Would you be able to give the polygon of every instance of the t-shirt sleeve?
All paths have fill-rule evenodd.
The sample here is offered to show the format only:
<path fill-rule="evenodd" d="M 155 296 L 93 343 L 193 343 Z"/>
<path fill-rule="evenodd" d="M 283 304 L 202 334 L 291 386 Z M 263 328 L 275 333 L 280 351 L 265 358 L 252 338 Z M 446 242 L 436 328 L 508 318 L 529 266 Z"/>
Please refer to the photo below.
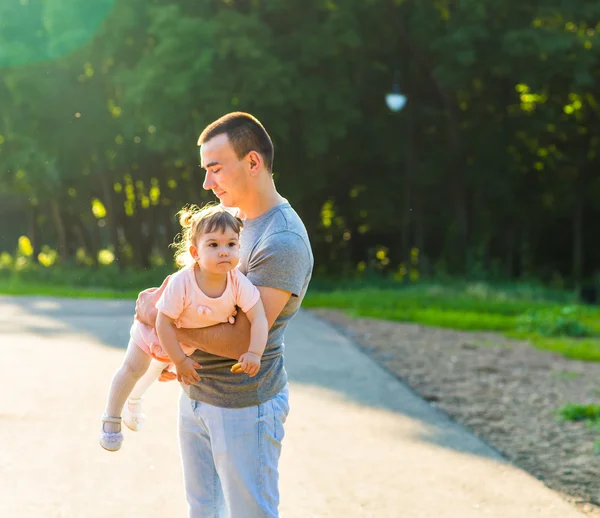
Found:
<path fill-rule="evenodd" d="M 183 271 L 181 271 L 171 277 L 165 289 L 156 304 L 156 307 L 158 311 L 175 320 L 175 319 L 179 318 L 185 307 L 185 279 L 183 275 Z"/>
<path fill-rule="evenodd" d="M 242 274 L 239 270 L 235 270 L 235 291 L 236 305 L 246 314 L 257 302 L 260 298 L 260 293 L 256 287 L 249 281 L 247 277 Z"/>
<path fill-rule="evenodd" d="M 247 274 L 248 279 L 256 286 L 271 287 L 290 292 L 296 296 L 300 295 L 312 268 L 312 259 L 306 244 L 301 236 L 293 232 L 285 230 L 271 235 L 258 244 L 250 257 Z"/>

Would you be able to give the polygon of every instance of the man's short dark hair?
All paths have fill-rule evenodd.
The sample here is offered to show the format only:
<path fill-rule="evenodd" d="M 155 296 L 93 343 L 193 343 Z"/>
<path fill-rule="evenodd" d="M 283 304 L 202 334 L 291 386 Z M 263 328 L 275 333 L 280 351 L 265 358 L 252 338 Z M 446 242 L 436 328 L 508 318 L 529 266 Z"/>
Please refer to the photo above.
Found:
<path fill-rule="evenodd" d="M 247 113 L 241 112 L 232 112 L 221 117 L 209 125 L 204 129 L 199 137 L 198 142 L 199 146 L 219 135 L 226 134 L 238 158 L 241 159 L 251 151 L 256 151 L 261 155 L 269 172 L 272 172 L 274 156 L 274 148 L 271 139 L 269 135 L 261 123 L 253 116 Z"/>

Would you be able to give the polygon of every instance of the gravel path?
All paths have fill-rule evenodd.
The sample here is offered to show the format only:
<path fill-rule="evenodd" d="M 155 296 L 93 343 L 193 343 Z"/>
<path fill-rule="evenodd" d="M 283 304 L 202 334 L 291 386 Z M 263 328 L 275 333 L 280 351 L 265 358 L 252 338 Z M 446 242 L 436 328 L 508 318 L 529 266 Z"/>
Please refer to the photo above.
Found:
<path fill-rule="evenodd" d="M 541 480 L 590 517 L 600 517 L 600 456 L 593 451 L 600 434 L 583 423 L 559 421 L 556 411 L 566 403 L 600 403 L 600 364 L 571 360 L 552 353 L 536 349 L 523 342 L 508 339 L 493 333 L 465 332 L 369 319 L 352 319 L 335 310 L 314 310 L 313 313 L 326 320 L 361 346 L 363 350 L 434 405 L 487 441 L 508 459 Z"/>

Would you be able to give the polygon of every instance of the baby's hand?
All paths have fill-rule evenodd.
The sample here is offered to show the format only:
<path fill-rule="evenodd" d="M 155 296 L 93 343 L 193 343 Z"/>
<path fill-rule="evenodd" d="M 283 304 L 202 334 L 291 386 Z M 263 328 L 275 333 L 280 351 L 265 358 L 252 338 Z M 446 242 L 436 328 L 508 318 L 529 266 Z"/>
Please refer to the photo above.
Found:
<path fill-rule="evenodd" d="M 247 352 L 240 357 L 239 362 L 241 365 L 241 371 L 247 373 L 250 377 L 254 377 L 258 372 L 260 368 L 261 362 L 261 357 L 255 353 Z"/>
<path fill-rule="evenodd" d="M 202 368 L 202 366 L 187 356 L 184 361 L 178 364 L 176 363 L 175 365 L 177 373 L 177 380 L 186 384 L 189 385 L 195 381 L 199 381 L 200 377 L 196 371 L 196 369 Z"/>

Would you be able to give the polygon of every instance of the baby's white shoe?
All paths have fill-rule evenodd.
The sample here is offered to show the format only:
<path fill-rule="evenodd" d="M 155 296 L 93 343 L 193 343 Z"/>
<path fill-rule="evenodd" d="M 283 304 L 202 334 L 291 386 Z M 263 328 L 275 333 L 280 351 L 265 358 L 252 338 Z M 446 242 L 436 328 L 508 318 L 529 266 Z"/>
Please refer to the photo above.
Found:
<path fill-rule="evenodd" d="M 145 415 L 142 411 L 142 403 L 143 397 L 138 399 L 129 399 L 123 409 L 123 421 L 130 430 L 135 431 L 141 430 L 146 419 Z"/>
<path fill-rule="evenodd" d="M 121 424 L 121 418 L 119 417 L 101 416 L 102 425 L 102 429 L 101 434 L 99 440 L 100 444 L 105 450 L 110 451 L 116 451 L 120 449 L 124 438 L 119 425 L 119 431 L 113 432 L 105 432 L 105 423 Z"/>

